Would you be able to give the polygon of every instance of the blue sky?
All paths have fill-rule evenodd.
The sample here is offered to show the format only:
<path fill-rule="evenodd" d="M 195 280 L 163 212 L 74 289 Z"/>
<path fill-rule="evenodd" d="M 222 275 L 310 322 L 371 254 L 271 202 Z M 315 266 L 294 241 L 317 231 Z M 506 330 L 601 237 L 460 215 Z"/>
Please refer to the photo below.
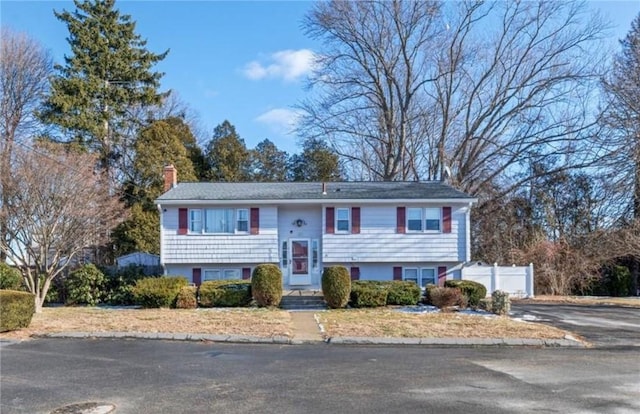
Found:
<path fill-rule="evenodd" d="M 295 118 L 292 106 L 305 96 L 304 78 L 310 69 L 312 51 L 318 50 L 318 44 L 306 37 L 300 27 L 302 19 L 313 3 L 304 1 L 260 2 L 238 1 L 233 2 L 211 1 L 135 1 L 119 0 L 115 6 L 124 14 L 130 14 L 137 23 L 136 32 L 148 40 L 148 48 L 157 53 L 170 49 L 169 56 L 155 68 L 165 73 L 161 88 L 172 90 L 197 113 L 206 141 L 210 138 L 213 128 L 227 118 L 232 123 L 250 148 L 265 138 L 272 140 L 281 148 L 291 153 L 298 152 L 296 137 L 288 133 Z M 53 10 L 75 10 L 73 1 L 0 1 L 1 24 L 29 34 L 50 50 L 56 62 L 62 62 L 64 54 L 69 52 L 66 26 L 55 18 Z M 611 45 L 617 51 L 617 39 L 624 37 L 630 27 L 631 20 L 640 12 L 640 0 L 590 2 L 589 7 L 599 10 L 610 19 L 615 28 L 611 32 Z"/>

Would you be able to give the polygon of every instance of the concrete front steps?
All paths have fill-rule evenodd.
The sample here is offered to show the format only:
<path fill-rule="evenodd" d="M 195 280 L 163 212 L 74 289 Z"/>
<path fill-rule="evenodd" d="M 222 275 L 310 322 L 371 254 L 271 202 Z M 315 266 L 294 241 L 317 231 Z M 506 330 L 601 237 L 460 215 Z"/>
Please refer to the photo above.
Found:
<path fill-rule="evenodd" d="M 290 290 L 288 291 L 284 291 L 280 307 L 286 310 L 323 310 L 327 308 L 321 291 L 309 290 Z"/>

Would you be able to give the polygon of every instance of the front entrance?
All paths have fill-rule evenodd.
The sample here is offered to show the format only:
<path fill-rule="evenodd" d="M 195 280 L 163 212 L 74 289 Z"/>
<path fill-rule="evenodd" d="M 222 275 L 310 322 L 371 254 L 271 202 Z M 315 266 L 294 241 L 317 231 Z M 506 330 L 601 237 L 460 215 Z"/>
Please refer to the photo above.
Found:
<path fill-rule="evenodd" d="M 310 243 L 309 239 L 290 239 L 291 251 L 291 262 L 289 278 L 289 285 L 309 285 L 311 282 L 310 262 L 311 258 L 309 253 L 310 249 Z"/>

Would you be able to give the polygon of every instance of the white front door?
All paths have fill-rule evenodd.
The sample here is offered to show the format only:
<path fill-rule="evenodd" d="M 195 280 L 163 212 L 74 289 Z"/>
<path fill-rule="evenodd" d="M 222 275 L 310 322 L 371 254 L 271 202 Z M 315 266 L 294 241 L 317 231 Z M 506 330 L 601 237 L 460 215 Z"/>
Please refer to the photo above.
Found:
<path fill-rule="evenodd" d="M 309 285 L 311 281 L 310 268 L 310 243 L 309 239 L 290 239 L 291 253 L 291 261 L 289 283 L 291 285 Z"/>

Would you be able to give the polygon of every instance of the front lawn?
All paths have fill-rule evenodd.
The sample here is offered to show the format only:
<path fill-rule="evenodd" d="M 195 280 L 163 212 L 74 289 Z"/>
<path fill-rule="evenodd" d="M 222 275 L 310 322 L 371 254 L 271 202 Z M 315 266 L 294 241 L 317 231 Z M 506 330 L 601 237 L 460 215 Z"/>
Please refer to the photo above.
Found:
<path fill-rule="evenodd" d="M 398 312 L 391 309 L 379 309 L 335 310 L 319 313 L 320 320 L 326 331 L 328 337 L 343 336 L 366 337 L 407 337 L 430 338 L 516 338 L 539 339 L 562 339 L 568 332 L 542 324 L 513 320 L 507 317 L 472 315 L 461 313 L 435 313 L 415 314 Z"/>
<path fill-rule="evenodd" d="M 56 307 L 54 308 L 44 308 L 42 313 L 35 314 L 28 328 L 0 334 L 0 338 L 25 339 L 32 335 L 62 332 L 143 332 L 225 334 L 246 335 L 266 337 L 279 336 L 292 336 L 291 316 L 287 311 L 262 309 L 184 309 L 121 309 L 82 307 Z"/>

